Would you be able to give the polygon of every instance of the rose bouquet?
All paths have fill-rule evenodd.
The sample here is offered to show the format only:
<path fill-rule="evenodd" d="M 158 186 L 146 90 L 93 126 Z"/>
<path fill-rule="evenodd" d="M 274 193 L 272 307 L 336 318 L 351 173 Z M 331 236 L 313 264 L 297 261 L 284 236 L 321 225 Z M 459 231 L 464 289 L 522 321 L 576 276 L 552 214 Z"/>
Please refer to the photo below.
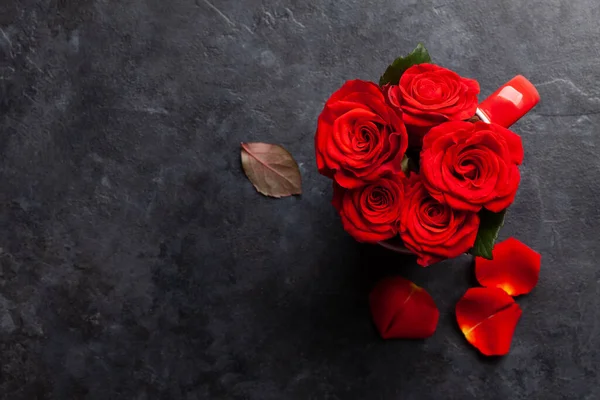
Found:
<path fill-rule="evenodd" d="M 330 97 L 319 117 L 315 140 L 317 166 L 320 172 L 333 180 L 333 205 L 339 213 L 344 229 L 358 241 L 381 244 L 389 248 L 416 254 L 419 265 L 426 266 L 467 252 L 491 260 L 492 251 L 507 209 L 513 203 L 520 181 L 519 167 L 524 155 L 521 137 L 507 128 L 540 101 L 534 86 L 521 76 L 516 77 L 479 105 L 480 84 L 475 80 L 463 77 L 453 71 L 434 64 L 423 46 L 419 45 L 410 55 L 396 59 L 385 71 L 378 84 L 360 80 L 348 81 Z"/>

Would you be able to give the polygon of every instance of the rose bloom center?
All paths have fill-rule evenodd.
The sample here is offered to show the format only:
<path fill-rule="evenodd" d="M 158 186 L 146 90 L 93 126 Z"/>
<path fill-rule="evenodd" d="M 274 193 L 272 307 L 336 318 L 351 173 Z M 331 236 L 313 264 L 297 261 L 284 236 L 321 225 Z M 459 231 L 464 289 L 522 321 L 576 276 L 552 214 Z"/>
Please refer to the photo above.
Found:
<path fill-rule="evenodd" d="M 477 181 L 481 177 L 482 173 L 482 165 L 481 160 L 478 154 L 472 154 L 475 152 L 466 150 L 462 152 L 457 158 L 454 168 L 454 174 L 457 178 L 462 180 Z"/>
<path fill-rule="evenodd" d="M 370 123 L 357 126 L 354 132 L 352 139 L 352 146 L 355 151 L 362 153 L 369 153 L 377 143 L 378 136 L 376 132 L 378 129 L 375 124 Z"/>
<path fill-rule="evenodd" d="M 369 201 L 368 201 L 370 208 L 374 211 L 383 210 L 388 207 L 389 202 L 392 195 L 388 189 L 381 187 L 376 187 L 369 195 Z"/>
<path fill-rule="evenodd" d="M 421 209 L 422 220 L 423 224 L 430 228 L 432 230 L 442 230 L 448 226 L 450 214 L 447 212 L 446 207 L 432 199 L 429 201 L 427 201 L 422 204 Z"/>

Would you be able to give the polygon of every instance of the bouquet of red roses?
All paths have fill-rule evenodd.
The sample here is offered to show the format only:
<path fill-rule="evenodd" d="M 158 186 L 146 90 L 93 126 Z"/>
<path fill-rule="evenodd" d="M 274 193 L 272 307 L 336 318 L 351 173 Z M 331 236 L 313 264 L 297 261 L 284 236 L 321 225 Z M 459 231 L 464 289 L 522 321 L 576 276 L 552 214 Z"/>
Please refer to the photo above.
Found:
<path fill-rule="evenodd" d="M 424 47 L 420 44 L 410 55 L 396 59 L 385 71 L 378 84 L 360 80 L 348 81 L 330 97 L 319 117 L 315 140 L 317 166 L 320 172 L 333 180 L 333 204 L 339 213 L 345 230 L 360 242 L 380 243 L 387 247 L 398 249 L 399 245 L 418 256 L 418 264 L 425 266 L 466 253 L 492 259 L 492 250 L 507 209 L 514 200 L 520 181 L 519 167 L 524 155 L 521 137 L 507 128 L 539 102 L 537 91 L 525 78 L 518 76 L 505 85 L 479 106 L 479 83 L 433 63 Z"/>

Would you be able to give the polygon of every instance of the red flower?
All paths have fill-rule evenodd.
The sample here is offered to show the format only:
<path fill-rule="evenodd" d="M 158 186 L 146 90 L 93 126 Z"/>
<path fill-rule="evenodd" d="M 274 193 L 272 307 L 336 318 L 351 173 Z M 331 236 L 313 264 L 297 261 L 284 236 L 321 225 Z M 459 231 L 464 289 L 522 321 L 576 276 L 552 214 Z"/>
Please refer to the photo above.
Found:
<path fill-rule="evenodd" d="M 522 314 L 522 310 L 512 297 L 507 294 L 502 290 L 495 288 L 470 288 L 456 305 L 456 316 L 459 327 L 469 342 L 479 350 L 482 354 L 490 356 L 495 355 L 503 355 L 508 353 L 516 325 Z"/>
<path fill-rule="evenodd" d="M 404 175 L 400 173 L 390 177 L 383 178 L 356 189 L 345 189 L 334 183 L 334 191 L 332 203 L 339 213 L 345 230 L 360 242 L 378 242 L 396 236 L 398 229 L 398 221 L 401 210 L 401 206 L 404 201 Z"/>
<path fill-rule="evenodd" d="M 405 198 L 400 221 L 400 236 L 406 247 L 418 256 L 418 263 L 424 267 L 444 259 L 458 256 L 472 248 L 476 238 L 479 225 L 479 218 L 476 213 L 465 211 L 455 210 L 448 206 L 439 202 L 430 196 L 418 175 L 412 175 L 406 185 Z"/>
<path fill-rule="evenodd" d="M 510 238 L 502 242 L 496 244 L 493 250 L 493 260 L 489 260 L 476 256 L 475 263 L 476 278 L 482 286 L 489 287 L 496 287 L 502 289 L 508 294 L 512 296 L 516 296 L 529 293 L 537 284 L 539 277 L 541 261 L 541 255 L 526 245 L 514 238 Z"/>
<path fill-rule="evenodd" d="M 401 277 L 390 277 L 378 282 L 371 292 L 369 298 L 370 307 L 373 320 L 382 338 L 386 339 L 395 338 L 425 338 L 430 336 L 435 332 L 439 317 L 439 312 L 432 297 L 423 289 L 411 282 Z"/>
<path fill-rule="evenodd" d="M 430 128 L 447 121 L 457 121 L 471 118 L 476 112 L 478 101 L 477 96 L 480 90 L 478 82 L 474 80 L 462 77 L 450 70 L 433 64 L 419 64 L 409 68 L 403 73 L 398 86 L 388 87 L 386 91 L 388 100 L 391 104 L 401 108 L 403 112 L 403 119 L 408 128 L 411 145 L 419 145 L 422 137 Z"/>
<path fill-rule="evenodd" d="M 430 130 L 423 140 L 423 148 L 421 154 L 421 170 L 424 184 L 434 198 L 456 209 L 478 211 L 483 207 L 495 213 L 507 208 L 514 200 L 520 180 L 520 173 L 518 167 L 523 159 L 523 149 L 520 137 L 511 131 L 498 125 L 481 122 L 473 123 L 460 121 L 444 123 Z"/>
<path fill-rule="evenodd" d="M 379 87 L 373 83 L 354 79 L 345 83 L 327 102 L 319 118 L 315 141 L 317 165 L 320 173 L 333 178 L 342 187 L 352 189 L 376 180 L 385 175 L 401 172 L 401 162 L 408 145 L 408 138 L 400 111 L 394 109 L 388 105 Z"/>

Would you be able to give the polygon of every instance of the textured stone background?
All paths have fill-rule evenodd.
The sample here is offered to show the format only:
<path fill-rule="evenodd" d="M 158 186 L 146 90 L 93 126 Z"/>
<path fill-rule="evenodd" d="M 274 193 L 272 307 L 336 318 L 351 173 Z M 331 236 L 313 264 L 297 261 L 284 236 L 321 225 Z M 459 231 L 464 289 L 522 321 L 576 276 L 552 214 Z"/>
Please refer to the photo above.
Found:
<path fill-rule="evenodd" d="M 390 0 L 0 0 L 0 396 L 4 399 L 258 399 L 600 399 L 600 288 L 598 222 L 600 215 L 600 162 L 598 157 L 600 113 L 600 3 L 595 0 L 506 0 L 500 1 Z M 419 40 L 426 43 L 436 62 L 481 81 L 484 96 L 519 72 L 538 86 L 543 102 L 513 128 L 522 135 L 527 150 L 521 189 L 502 236 L 514 235 L 543 254 L 543 275 L 533 294 L 517 299 L 524 311 L 508 357 L 485 359 L 469 346 L 455 325 L 453 305 L 474 281 L 471 259 L 466 256 L 425 269 L 415 267 L 413 261 L 370 246 L 358 245 L 344 233 L 330 203 L 330 183 L 316 173 L 312 141 L 317 116 L 326 98 L 348 78 L 377 79 L 391 59 L 412 49 Z M 432 293 L 442 313 L 437 333 L 427 341 L 380 341 L 370 321 L 365 295 L 376 278 L 395 272 L 412 279 Z M 303 197 L 274 200 L 258 195 L 244 176 L 239 163 L 239 142 L 257 140 L 284 144 L 300 162 L 305 190 Z"/>

